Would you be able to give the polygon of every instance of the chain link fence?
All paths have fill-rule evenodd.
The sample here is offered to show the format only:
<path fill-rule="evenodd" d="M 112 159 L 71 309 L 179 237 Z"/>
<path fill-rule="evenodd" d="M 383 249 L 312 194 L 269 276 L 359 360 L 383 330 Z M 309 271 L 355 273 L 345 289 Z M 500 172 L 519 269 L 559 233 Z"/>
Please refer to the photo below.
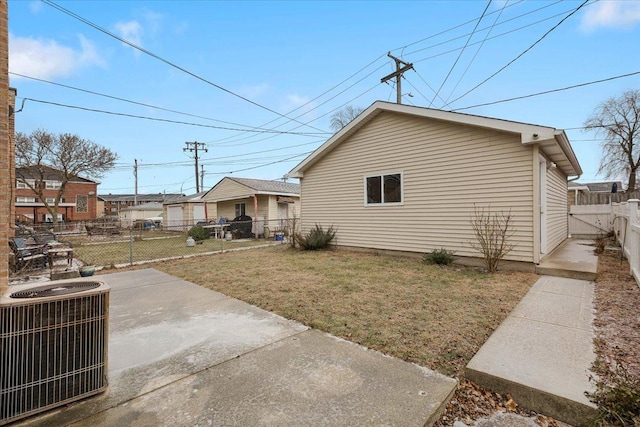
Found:
<path fill-rule="evenodd" d="M 118 268 L 146 262 L 174 259 L 214 253 L 252 246 L 288 242 L 298 223 L 296 219 L 271 221 L 233 221 L 221 224 L 213 222 L 194 222 L 173 223 L 168 226 L 148 221 L 138 221 L 128 225 L 115 221 L 99 221 L 61 224 L 56 226 L 45 224 L 34 227 L 19 226 L 16 230 L 16 237 L 12 241 L 19 243 L 13 246 L 12 276 L 43 274 L 55 270 L 74 270 L 84 266 L 94 266 L 98 268 Z M 188 241 L 189 231 L 196 226 L 202 226 L 207 232 L 208 238 L 197 241 Z M 32 255 L 42 262 L 34 263 L 27 262 Z M 42 239 L 44 235 L 49 236 L 43 244 Z M 67 256 L 54 256 L 61 253 Z M 62 248 L 72 248 L 70 251 Z"/>

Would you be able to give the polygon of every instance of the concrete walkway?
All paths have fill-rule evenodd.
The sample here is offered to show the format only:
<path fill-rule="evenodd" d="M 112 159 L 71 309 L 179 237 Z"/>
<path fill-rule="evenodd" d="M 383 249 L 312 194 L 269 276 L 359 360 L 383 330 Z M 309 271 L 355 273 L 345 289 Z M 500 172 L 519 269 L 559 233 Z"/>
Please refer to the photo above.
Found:
<path fill-rule="evenodd" d="M 466 376 L 471 380 L 500 393 L 509 393 L 520 406 L 576 426 L 586 424 L 595 414 L 595 406 L 585 397 L 585 391 L 594 391 L 594 385 L 589 379 L 590 368 L 595 359 L 594 347 L 593 314 L 594 283 L 583 280 L 542 276 L 535 284 L 507 318 L 480 349 L 466 367 Z"/>
<path fill-rule="evenodd" d="M 547 275 L 557 277 L 564 277 L 591 281 L 597 279 L 597 273 L 598 257 L 594 253 L 593 241 L 568 239 L 564 242 L 556 249 L 536 267 L 536 273 L 543 275 Z"/>
<path fill-rule="evenodd" d="M 106 393 L 24 421 L 17 425 L 42 426 L 228 426 L 319 425 L 344 426 L 375 425 L 420 426 L 433 424 L 453 393 L 457 382 L 427 369 L 392 358 L 306 327 L 240 301 L 151 269 L 98 276 L 111 286 L 109 357 L 109 388 Z"/>

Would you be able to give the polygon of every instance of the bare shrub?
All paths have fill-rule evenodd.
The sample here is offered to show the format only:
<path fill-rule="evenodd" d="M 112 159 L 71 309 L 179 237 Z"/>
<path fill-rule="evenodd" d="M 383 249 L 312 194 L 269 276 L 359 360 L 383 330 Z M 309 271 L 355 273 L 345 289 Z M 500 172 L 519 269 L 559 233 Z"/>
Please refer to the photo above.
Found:
<path fill-rule="evenodd" d="M 487 270 L 492 273 L 497 271 L 499 264 L 504 257 L 512 250 L 514 245 L 508 241 L 516 231 L 512 228 L 512 215 L 510 209 L 506 214 L 504 211 L 492 212 L 490 206 L 485 209 L 484 207 L 478 207 L 474 205 L 474 215 L 470 218 L 475 240 L 470 242 L 471 247 L 481 253 Z"/>

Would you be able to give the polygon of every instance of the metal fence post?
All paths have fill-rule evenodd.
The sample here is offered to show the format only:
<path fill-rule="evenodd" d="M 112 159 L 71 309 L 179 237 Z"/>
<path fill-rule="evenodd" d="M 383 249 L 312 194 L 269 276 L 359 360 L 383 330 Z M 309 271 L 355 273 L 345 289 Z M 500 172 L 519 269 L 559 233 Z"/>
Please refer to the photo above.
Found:
<path fill-rule="evenodd" d="M 130 258 L 130 264 L 132 267 L 133 263 L 133 228 L 132 226 L 129 230 L 129 235 L 130 239 L 129 240 Z"/>

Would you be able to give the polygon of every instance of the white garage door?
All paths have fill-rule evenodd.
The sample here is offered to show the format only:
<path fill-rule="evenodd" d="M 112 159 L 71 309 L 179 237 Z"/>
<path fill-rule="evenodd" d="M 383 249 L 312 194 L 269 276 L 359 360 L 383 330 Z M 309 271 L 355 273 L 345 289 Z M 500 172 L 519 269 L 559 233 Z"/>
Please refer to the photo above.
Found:
<path fill-rule="evenodd" d="M 166 226 L 168 230 L 181 231 L 183 230 L 183 209 L 181 205 L 177 206 L 167 206 L 167 215 Z"/>
<path fill-rule="evenodd" d="M 193 205 L 193 210 L 194 224 L 200 221 L 206 221 L 205 206 L 203 205 Z"/>

